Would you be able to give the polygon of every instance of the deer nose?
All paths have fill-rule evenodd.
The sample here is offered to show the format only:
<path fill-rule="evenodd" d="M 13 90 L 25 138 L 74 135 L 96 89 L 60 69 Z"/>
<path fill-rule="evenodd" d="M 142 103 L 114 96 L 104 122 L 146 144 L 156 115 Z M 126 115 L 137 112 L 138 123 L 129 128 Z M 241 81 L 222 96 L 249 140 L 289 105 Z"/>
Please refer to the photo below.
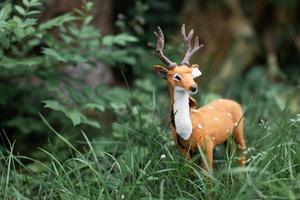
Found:
<path fill-rule="evenodd" d="M 194 94 L 197 92 L 197 87 L 198 89 L 197 85 L 194 85 L 190 87 L 190 92 Z"/>

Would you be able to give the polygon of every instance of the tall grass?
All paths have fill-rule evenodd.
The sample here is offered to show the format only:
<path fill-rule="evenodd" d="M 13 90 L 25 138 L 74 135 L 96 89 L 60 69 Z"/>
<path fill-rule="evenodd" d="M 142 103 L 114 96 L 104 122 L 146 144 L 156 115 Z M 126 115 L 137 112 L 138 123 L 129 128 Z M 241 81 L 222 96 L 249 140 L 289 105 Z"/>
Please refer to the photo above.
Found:
<path fill-rule="evenodd" d="M 31 157 L 23 156 L 14 151 L 15 142 L 8 143 L 7 151 L 0 153 L 0 199 L 7 199 L 196 199 L 300 199 L 300 119 L 299 115 L 291 114 L 288 110 L 278 111 L 276 115 L 271 116 L 266 120 L 260 120 L 260 116 L 255 112 L 259 112 L 265 108 L 255 103 L 256 109 L 250 109 L 246 116 L 246 132 L 248 161 L 246 167 L 239 167 L 236 156 L 234 143 L 230 140 L 225 147 L 221 147 L 216 152 L 214 175 L 204 174 L 199 166 L 199 155 L 191 161 L 184 158 L 171 140 L 167 124 L 161 122 L 149 124 L 146 129 L 141 126 L 137 128 L 121 123 L 114 124 L 125 137 L 121 140 L 115 138 L 109 141 L 98 139 L 91 140 L 82 130 L 82 144 L 80 149 L 51 126 L 44 117 L 40 115 L 45 124 L 45 128 L 50 129 L 64 144 L 69 156 L 64 159 L 61 155 L 61 151 L 49 142 L 49 149 L 38 149 L 37 152 L 44 154 L 47 159 L 43 160 L 37 160 Z M 245 108 L 253 107 L 250 102 Z M 158 104 L 152 109 L 159 109 Z"/>

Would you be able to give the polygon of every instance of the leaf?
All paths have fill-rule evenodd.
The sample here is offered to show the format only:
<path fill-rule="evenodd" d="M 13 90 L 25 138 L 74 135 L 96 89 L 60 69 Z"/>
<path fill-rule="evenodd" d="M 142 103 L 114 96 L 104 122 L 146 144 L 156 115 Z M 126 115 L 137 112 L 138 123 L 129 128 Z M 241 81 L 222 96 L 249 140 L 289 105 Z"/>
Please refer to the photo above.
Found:
<path fill-rule="evenodd" d="M 31 0 L 30 4 L 31 2 L 31 4 L 34 3 L 38 3 L 39 0 Z"/>
<path fill-rule="evenodd" d="M 28 0 L 24 0 L 22 1 L 25 6 L 29 7 L 30 5 L 29 1 Z"/>
<path fill-rule="evenodd" d="M 131 65 L 135 64 L 136 61 L 135 58 L 129 55 L 128 56 L 128 51 L 126 50 L 116 50 L 111 53 L 111 57 L 116 61 L 122 63 L 131 64 Z"/>
<path fill-rule="evenodd" d="M 98 110 L 103 112 L 105 109 L 104 105 L 102 105 L 95 103 L 89 103 L 85 105 L 84 108 L 85 109 L 98 109 Z"/>
<path fill-rule="evenodd" d="M 86 7 L 87 11 L 91 11 L 93 9 L 94 3 L 90 1 L 86 3 Z"/>
<path fill-rule="evenodd" d="M 37 7 L 42 5 L 41 1 L 40 3 L 39 0 L 31 0 L 30 5 L 28 6 L 33 7 Z"/>
<path fill-rule="evenodd" d="M 56 111 L 60 111 L 64 113 L 70 120 L 71 118 L 72 124 L 73 122 L 74 127 L 79 124 L 81 123 L 81 118 L 82 114 L 77 110 L 69 110 L 64 106 L 57 101 L 55 100 L 45 100 L 42 102 L 46 105 L 44 105 L 45 108 L 49 108 Z"/>
<path fill-rule="evenodd" d="M 17 58 L 12 58 L 6 57 L 4 56 L 1 60 L 0 65 L 1 67 L 8 68 L 13 68 L 19 66 L 24 66 L 31 67 L 36 66 L 42 64 L 43 60 L 43 58 L 41 57 L 32 57 L 19 59 Z"/>
<path fill-rule="evenodd" d="M 24 15 L 22 16 L 26 15 L 26 11 L 20 6 L 19 5 L 15 5 L 15 8 L 19 14 Z"/>
<path fill-rule="evenodd" d="M 126 109 L 126 105 L 123 103 L 115 102 L 111 102 L 110 105 L 113 110 L 117 113 L 121 111 Z"/>
<path fill-rule="evenodd" d="M 109 36 L 104 36 L 102 40 L 102 43 L 107 46 L 112 46 L 113 42 L 113 36 L 107 35 Z"/>
<path fill-rule="evenodd" d="M 103 37 L 103 40 L 102 41 L 104 45 L 109 46 L 113 46 L 111 45 L 115 44 L 119 45 L 124 46 L 128 43 L 130 43 L 138 41 L 136 37 L 130 35 L 125 33 L 122 34 L 121 34 L 114 36 L 110 35 Z"/>
<path fill-rule="evenodd" d="M 128 34 L 124 33 L 123 33 L 121 34 L 120 34 L 114 37 L 114 43 L 124 46 L 127 43 L 137 42 L 138 40 L 137 38 Z"/>
<path fill-rule="evenodd" d="M 58 61 L 66 62 L 66 59 L 59 54 L 58 52 L 53 49 L 49 48 L 44 48 L 43 51 L 44 54 L 49 56 Z"/>
<path fill-rule="evenodd" d="M 7 4 L 1 9 L 0 14 L 0 21 L 3 21 L 7 19 L 12 11 L 12 7 L 11 4 Z"/>
<path fill-rule="evenodd" d="M 33 26 L 37 24 L 37 19 L 31 18 L 27 18 L 24 22 L 23 28 L 24 27 Z"/>
<path fill-rule="evenodd" d="M 47 21 L 48 22 L 43 23 L 39 26 L 39 30 L 44 30 L 51 29 L 55 27 L 59 27 L 66 23 L 72 22 L 76 20 L 78 18 L 69 13 L 66 14 L 58 17 L 57 17 Z"/>
<path fill-rule="evenodd" d="M 22 27 L 23 23 L 23 20 L 18 16 L 13 16 L 13 19 L 9 21 L 11 24 L 13 28 L 17 28 Z"/>
<path fill-rule="evenodd" d="M 6 33 L 2 32 L 0 32 L 0 42 L 1 48 L 8 49 L 10 45 L 10 40 L 8 39 L 9 37 Z"/>
<path fill-rule="evenodd" d="M 20 41 L 25 37 L 25 33 L 23 28 L 16 28 L 14 31 L 14 33 L 18 41 Z"/>
<path fill-rule="evenodd" d="M 66 110 L 64 106 L 59 103 L 58 101 L 52 100 L 45 100 L 42 102 L 46 105 L 44 105 L 45 108 L 49 108 L 53 110 L 65 112 L 65 110 Z"/>
<path fill-rule="evenodd" d="M 93 16 L 87 16 L 84 20 L 84 25 L 86 25 L 90 23 L 93 19 Z"/>
<path fill-rule="evenodd" d="M 82 93 L 77 91 L 79 90 L 73 87 L 75 86 L 71 86 L 73 85 L 69 83 L 64 83 L 64 86 L 65 88 L 68 93 L 69 98 L 73 100 L 71 101 L 74 101 L 79 104 L 83 102 L 85 99 Z"/>
<path fill-rule="evenodd" d="M 85 124 L 86 124 L 95 128 L 101 128 L 100 124 L 96 121 L 88 119 L 86 116 L 82 115 L 82 123 Z"/>
<path fill-rule="evenodd" d="M 0 47 L 0 61 L 4 55 L 3 51 Z"/>
<path fill-rule="evenodd" d="M 34 15 L 42 13 L 40 12 L 42 11 L 35 10 L 34 11 L 30 11 L 26 14 L 29 16 L 30 15 Z"/>
<path fill-rule="evenodd" d="M 72 123 L 73 123 L 74 127 L 79 124 L 81 123 L 81 115 L 82 115 L 79 111 L 75 110 L 69 112 L 68 111 L 64 112 L 66 116 L 70 119 L 71 119 Z"/>

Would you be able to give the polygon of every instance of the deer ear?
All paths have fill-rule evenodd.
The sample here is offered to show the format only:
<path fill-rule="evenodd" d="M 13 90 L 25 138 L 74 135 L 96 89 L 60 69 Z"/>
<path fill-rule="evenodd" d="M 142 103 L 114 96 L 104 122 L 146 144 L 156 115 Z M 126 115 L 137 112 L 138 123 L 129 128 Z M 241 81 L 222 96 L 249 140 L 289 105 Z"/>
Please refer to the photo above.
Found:
<path fill-rule="evenodd" d="M 191 66 L 192 70 L 192 77 L 194 78 L 198 77 L 202 75 L 202 73 L 199 69 L 199 66 L 196 64 L 194 64 Z"/>
<path fill-rule="evenodd" d="M 167 68 L 166 70 L 166 68 L 159 65 L 155 65 L 154 68 L 154 69 L 162 78 L 166 79 L 167 78 L 168 70 Z"/>

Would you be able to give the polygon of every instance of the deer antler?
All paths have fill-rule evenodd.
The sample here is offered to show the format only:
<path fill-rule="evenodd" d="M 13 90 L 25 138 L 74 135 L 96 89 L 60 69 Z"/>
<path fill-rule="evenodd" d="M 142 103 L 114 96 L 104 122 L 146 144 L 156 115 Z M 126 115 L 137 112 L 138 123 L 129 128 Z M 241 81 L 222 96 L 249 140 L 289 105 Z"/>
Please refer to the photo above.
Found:
<path fill-rule="evenodd" d="M 181 64 L 190 65 L 190 60 L 193 55 L 204 46 L 203 44 L 199 45 L 199 41 L 198 36 L 196 36 L 194 44 L 194 46 L 192 49 L 191 42 L 194 32 L 193 28 L 188 35 L 187 37 L 186 35 L 185 28 L 185 24 L 183 24 L 181 29 L 181 33 L 183 37 L 184 43 L 187 50 L 183 60 L 182 60 Z"/>
<path fill-rule="evenodd" d="M 160 58 L 161 61 L 165 63 L 168 67 L 169 68 L 171 68 L 177 65 L 176 63 L 171 61 L 163 54 L 164 44 L 164 35 L 160 27 L 158 25 L 158 32 L 154 31 L 154 34 L 157 39 L 156 51 L 156 55 Z"/>

